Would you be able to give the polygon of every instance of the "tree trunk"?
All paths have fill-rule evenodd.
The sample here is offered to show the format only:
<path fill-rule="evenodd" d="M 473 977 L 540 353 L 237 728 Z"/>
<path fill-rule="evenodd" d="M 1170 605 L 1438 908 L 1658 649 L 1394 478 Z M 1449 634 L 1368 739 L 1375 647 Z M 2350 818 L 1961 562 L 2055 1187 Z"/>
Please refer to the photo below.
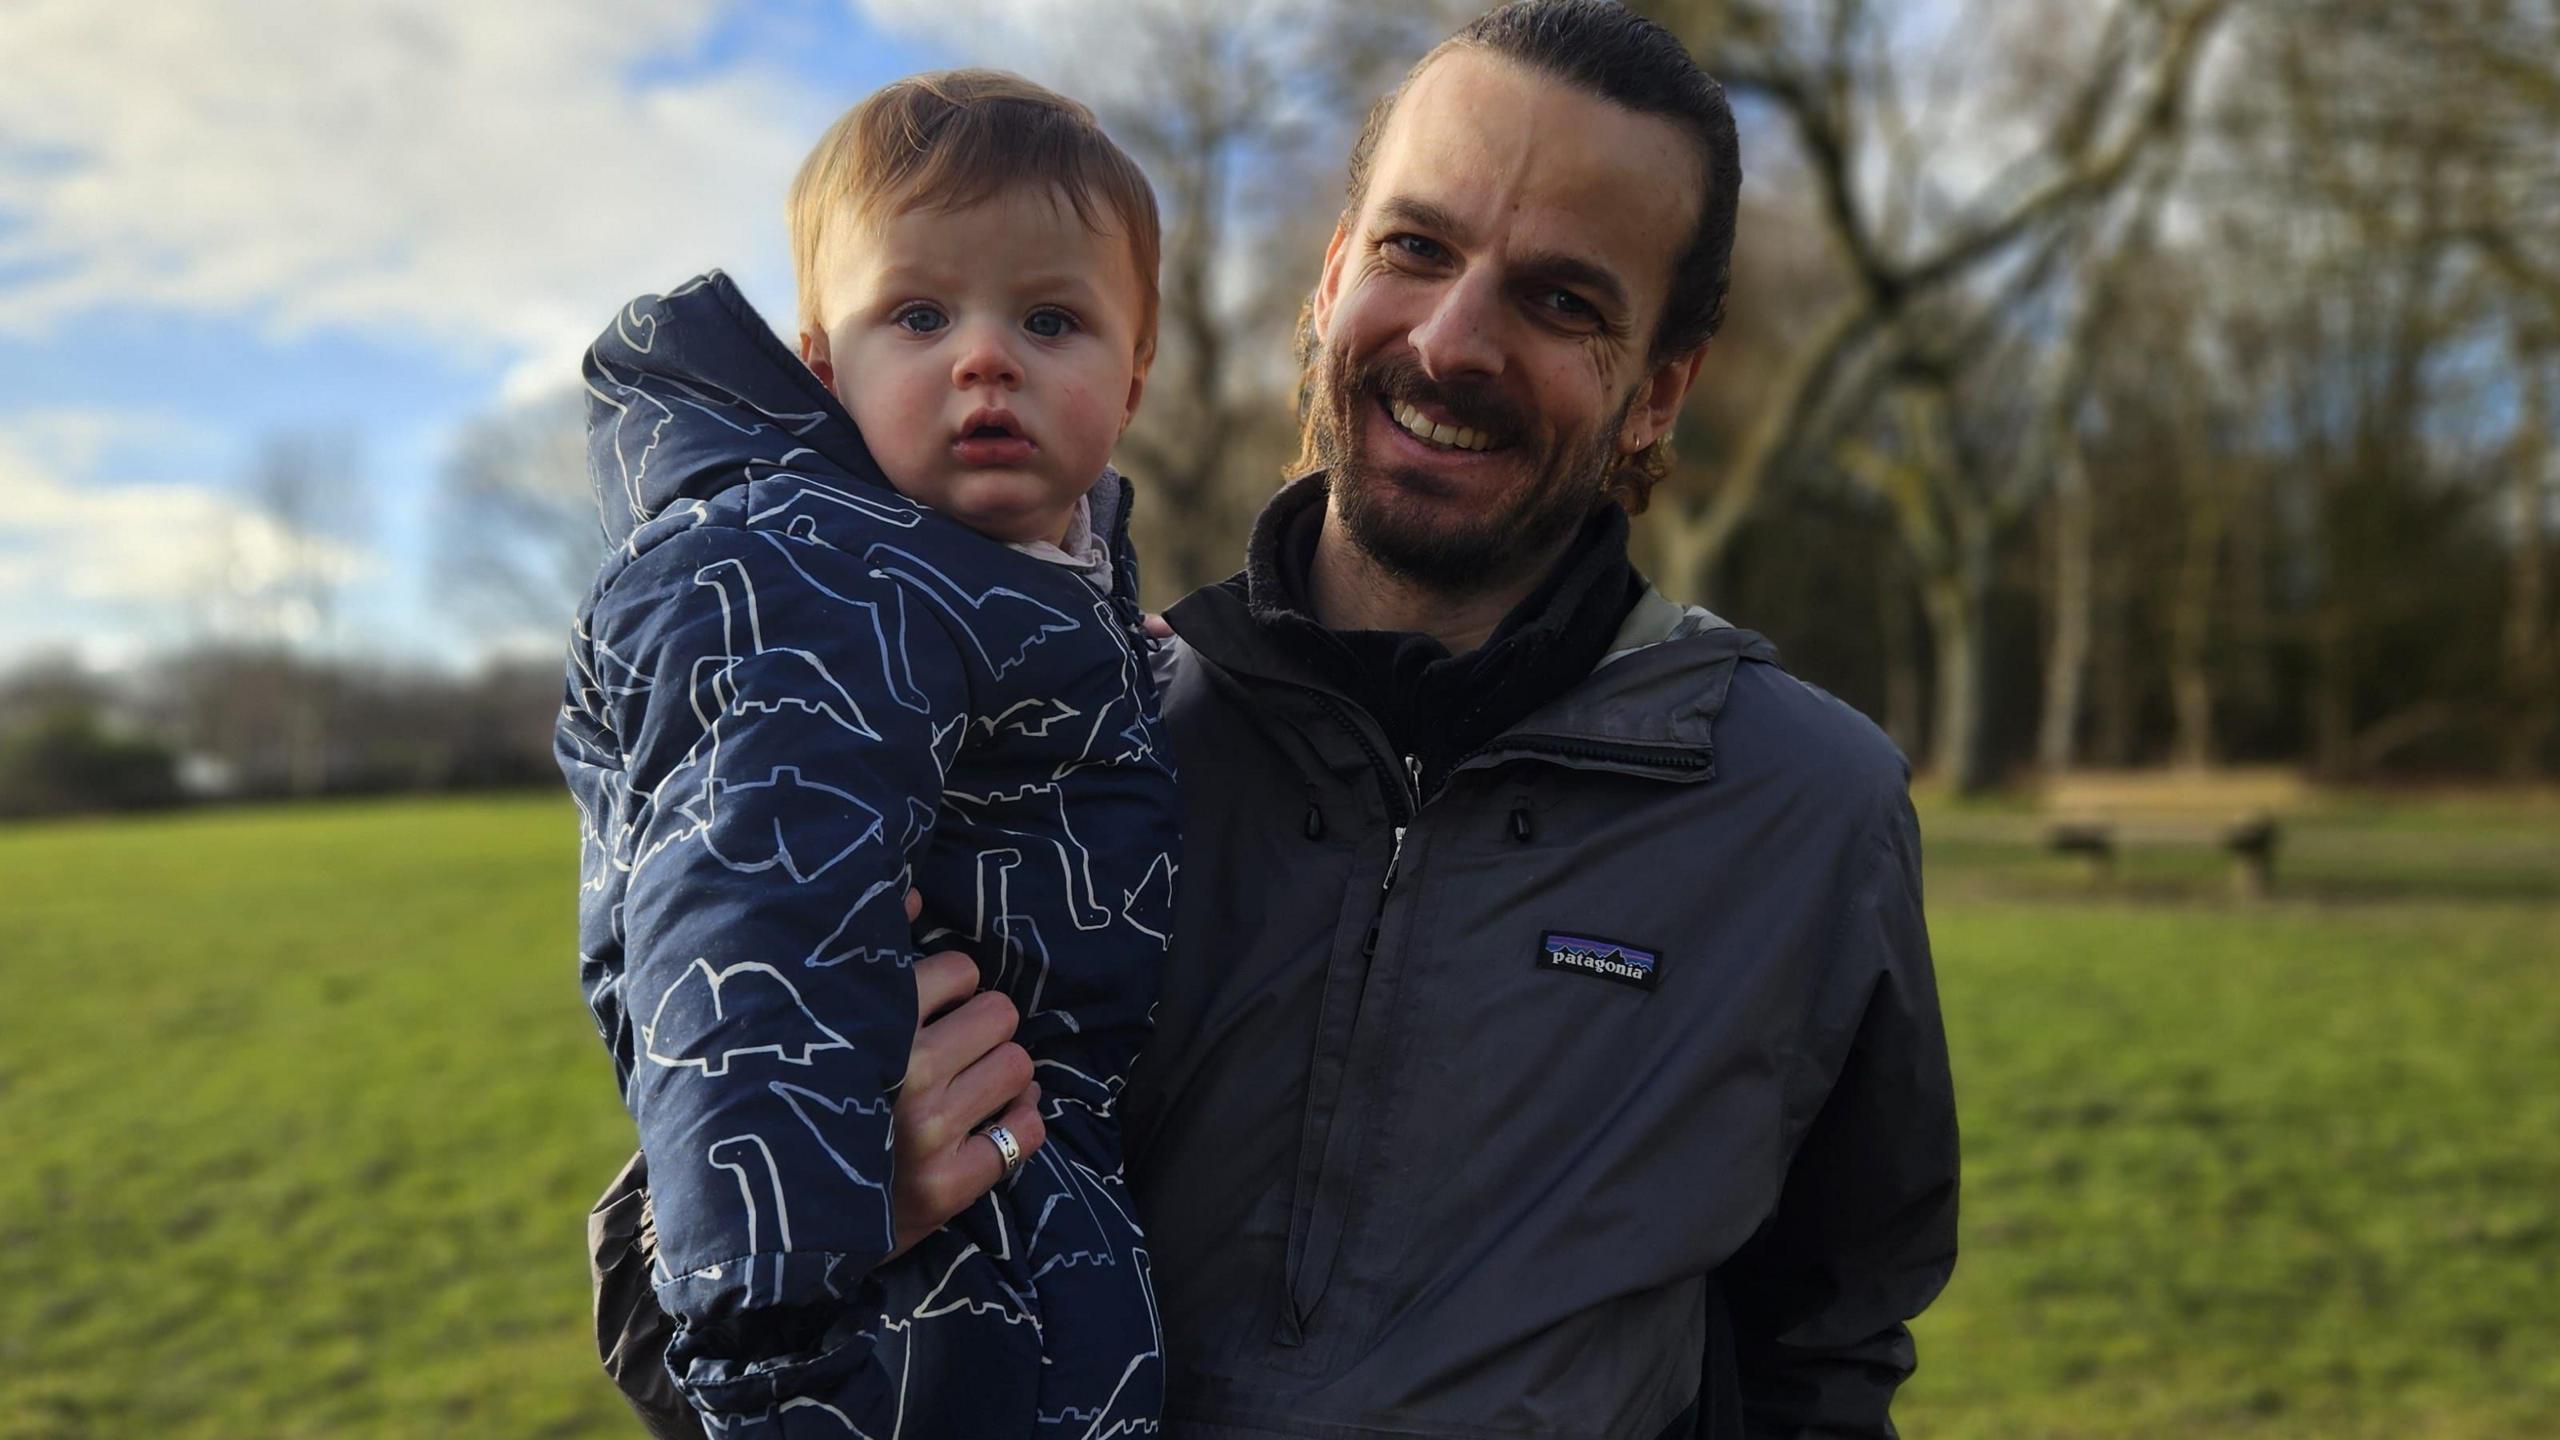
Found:
<path fill-rule="evenodd" d="M 2546 629 L 2545 517 L 2549 499 L 2547 473 L 2551 461 L 2549 376 L 2543 373 L 2528 379 L 2526 403 L 2509 469 L 2513 553 L 2502 647 L 2502 668 L 2509 713 L 2502 744 L 2503 769 L 2510 778 L 2529 779 L 2540 771 L 2544 746 L 2552 732 L 2560 701 Z"/>
<path fill-rule="evenodd" d="M 2181 485 L 2187 517 L 2182 555 L 2171 608 L 2169 675 L 2175 722 L 2175 754 L 2178 765 L 2192 769 L 2208 768 L 2214 761 L 2213 682 L 2208 660 L 2225 527 L 2225 504 L 2216 475 L 2192 437 L 2181 447 L 2185 484 Z"/>
<path fill-rule="evenodd" d="M 1713 610 L 1716 600 L 1716 567 L 1723 554 L 1725 531 L 1704 509 L 1694 510 L 1684 507 L 1662 507 L 1648 511 L 1641 524 L 1650 533 L 1651 546 L 1659 566 L 1655 578 L 1667 597 L 1679 602 L 1703 604 Z"/>
<path fill-rule="evenodd" d="M 2133 615 L 2130 568 L 2122 554 L 2093 555 L 2093 630 L 2091 640 L 2091 678 L 2093 709 L 2090 759 L 2102 766 L 2121 768 L 2133 763 L 2138 702 L 2131 656 Z"/>
<path fill-rule="evenodd" d="M 2356 751 L 2353 698 L 2352 618 L 2347 604 L 2333 592 L 2323 597 L 2314 618 L 2313 675 L 2310 723 L 2315 771 L 2323 780 L 2338 781 L 2353 778 Z"/>
<path fill-rule="evenodd" d="M 318 796 L 326 789 L 330 735 L 326 681 L 316 664 L 288 678 L 294 689 L 288 712 L 286 744 L 286 781 L 289 793 L 300 799 Z"/>
<path fill-rule="evenodd" d="M 1919 753 L 1923 740 L 1923 681 L 1920 666 L 1922 645 L 1911 603 L 1911 585 L 1906 568 L 1899 563 L 1888 563 L 1878 585 L 1879 620 L 1883 639 L 1885 702 L 1884 724 L 1888 735 L 1907 756 Z"/>
<path fill-rule="evenodd" d="M 1923 588 L 1936 662 L 1935 720 L 1932 737 L 1933 769 L 1942 782 L 1957 794 L 1976 794 L 1989 784 L 1982 743 L 1984 667 L 1993 550 L 1982 526 L 1968 526 L 1958 539 L 1949 569 L 1926 579 Z"/>
<path fill-rule="evenodd" d="M 2067 446 L 2060 458 L 2056 482 L 2055 562 L 2052 580 L 2052 629 L 2048 646 L 2037 754 L 2039 768 L 2048 775 L 2070 770 L 2077 759 L 2077 734 L 2090 646 L 2092 597 L 2092 505 L 2079 455 Z"/>

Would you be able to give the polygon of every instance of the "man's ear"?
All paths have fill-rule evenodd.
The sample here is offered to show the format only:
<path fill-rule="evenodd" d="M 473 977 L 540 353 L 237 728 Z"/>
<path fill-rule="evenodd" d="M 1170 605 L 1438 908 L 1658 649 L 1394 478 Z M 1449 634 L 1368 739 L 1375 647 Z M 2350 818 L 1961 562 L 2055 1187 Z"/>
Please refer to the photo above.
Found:
<path fill-rule="evenodd" d="M 827 337 L 823 331 L 816 332 L 801 330 L 798 337 L 800 358 L 810 370 L 831 393 L 835 390 L 833 371 Z"/>
<path fill-rule="evenodd" d="M 1620 455 L 1635 455 L 1672 432 L 1684 399 L 1694 381 L 1708 348 L 1703 342 L 1685 354 L 1672 357 L 1655 367 L 1642 383 L 1628 412 L 1616 444 Z"/>
<path fill-rule="evenodd" d="M 1328 328 L 1330 314 L 1338 296 L 1347 258 L 1350 216 L 1346 214 L 1339 219 L 1325 252 L 1323 266 L 1317 286 L 1311 298 L 1311 321 L 1316 333 L 1321 336 Z"/>

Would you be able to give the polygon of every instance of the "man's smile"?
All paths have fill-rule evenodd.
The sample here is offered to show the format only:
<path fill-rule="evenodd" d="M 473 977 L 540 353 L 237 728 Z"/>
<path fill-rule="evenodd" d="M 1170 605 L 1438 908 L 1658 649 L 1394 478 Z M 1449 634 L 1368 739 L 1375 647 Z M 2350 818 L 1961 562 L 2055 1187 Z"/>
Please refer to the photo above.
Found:
<path fill-rule="evenodd" d="M 1436 422 L 1410 401 L 1388 400 L 1387 407 L 1390 418 L 1407 433 L 1438 447 L 1467 451 L 1484 451 L 1494 448 L 1493 438 L 1487 432 L 1467 426 Z"/>
<path fill-rule="evenodd" d="M 1440 472 L 1473 472 L 1506 457 L 1516 446 L 1517 426 L 1483 423 L 1467 424 L 1460 414 L 1431 398 L 1370 392 L 1377 436 L 1369 442 L 1382 461 L 1391 455 L 1404 462 L 1403 469 L 1425 468 Z"/>

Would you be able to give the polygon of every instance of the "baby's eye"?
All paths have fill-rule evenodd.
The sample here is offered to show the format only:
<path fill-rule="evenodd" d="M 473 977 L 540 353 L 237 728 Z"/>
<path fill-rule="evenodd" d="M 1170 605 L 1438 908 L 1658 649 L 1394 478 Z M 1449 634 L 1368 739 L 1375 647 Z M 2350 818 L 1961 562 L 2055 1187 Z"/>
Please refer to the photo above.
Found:
<path fill-rule="evenodd" d="M 929 304 L 919 303 L 903 307 L 893 314 L 890 322 L 917 335 L 933 334 L 945 328 L 949 322 L 947 316 L 937 307 Z"/>
<path fill-rule="evenodd" d="M 1063 338 L 1079 327 L 1073 314 L 1054 307 L 1045 307 L 1032 312 L 1024 322 L 1025 329 L 1036 337 L 1044 339 Z"/>

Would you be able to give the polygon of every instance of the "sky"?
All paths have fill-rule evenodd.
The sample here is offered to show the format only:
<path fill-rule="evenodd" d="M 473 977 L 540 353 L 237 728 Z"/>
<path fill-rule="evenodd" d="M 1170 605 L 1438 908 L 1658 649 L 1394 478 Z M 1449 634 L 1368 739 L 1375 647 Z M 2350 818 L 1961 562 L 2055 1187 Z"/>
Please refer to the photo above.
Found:
<path fill-rule="evenodd" d="M 457 532 L 441 481 L 460 434 L 475 421 L 577 387 L 578 356 L 624 301 L 718 266 L 771 318 L 791 309 L 781 200 L 800 159 L 833 117 L 885 79 L 957 63 L 1004 64 L 1099 103 L 1134 85 L 1114 6 L 1210 3 L 1236 29 L 1283 36 L 1302 23 L 1301 0 L 172 0 L 125 7 L 88 0 L 0 0 L 0 672 L 56 655 L 111 674 L 209 637 L 280 640 L 363 662 L 468 669 L 490 656 L 558 655 L 566 614 L 491 625 L 487 606 L 461 603 L 441 554 Z M 342 481 L 287 520 L 257 502 L 262 456 L 299 441 Z"/>
<path fill-rule="evenodd" d="M 435 562 L 439 478 L 460 428 L 479 416 L 575 383 L 578 354 L 624 300 L 718 265 L 769 315 L 789 312 L 781 197 L 802 155 L 836 113 L 886 78 L 976 57 L 932 34 L 945 17 L 911 0 L 789 0 L 729 5 L 651 0 L 541 0 L 540 4 L 192 0 L 130 8 L 77 0 L 12 0 L 0 10 L 0 668 L 55 654 L 110 673 L 210 635 L 257 633 L 381 663 L 469 667 L 493 650 L 558 650 L 566 616 L 493 631 L 452 604 Z M 278 437 L 312 437 L 344 484 L 286 525 L 257 505 L 252 475 Z M 317 586 L 339 597 L 325 613 L 281 601 Z"/>

